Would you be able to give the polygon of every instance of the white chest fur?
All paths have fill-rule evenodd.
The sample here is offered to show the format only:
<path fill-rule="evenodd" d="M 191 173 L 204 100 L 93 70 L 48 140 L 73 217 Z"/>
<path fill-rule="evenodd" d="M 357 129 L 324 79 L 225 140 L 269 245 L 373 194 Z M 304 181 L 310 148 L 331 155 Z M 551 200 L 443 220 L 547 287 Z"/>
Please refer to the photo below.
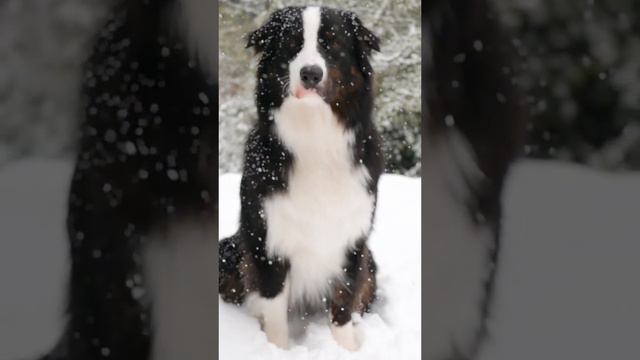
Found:
<path fill-rule="evenodd" d="M 290 262 L 290 302 L 319 301 L 330 285 L 329 280 L 342 274 L 346 252 L 359 238 L 369 233 L 374 200 L 367 190 L 368 173 L 365 166 L 353 166 L 352 146 L 355 136 L 339 124 L 331 110 L 322 100 L 315 96 L 301 99 L 288 98 L 274 114 L 277 133 L 294 157 L 294 165 L 289 175 L 287 192 L 275 195 L 265 200 L 264 205 L 267 222 L 267 249 L 270 254 L 286 256 Z"/>

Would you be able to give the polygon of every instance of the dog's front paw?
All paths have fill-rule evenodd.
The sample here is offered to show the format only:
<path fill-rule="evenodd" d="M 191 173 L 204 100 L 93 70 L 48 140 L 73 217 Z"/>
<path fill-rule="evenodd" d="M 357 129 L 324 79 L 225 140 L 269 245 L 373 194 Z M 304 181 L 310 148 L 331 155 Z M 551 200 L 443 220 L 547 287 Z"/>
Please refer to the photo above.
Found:
<path fill-rule="evenodd" d="M 357 330 L 354 326 L 352 321 L 349 322 L 341 326 L 331 324 L 331 331 L 332 335 L 335 340 L 339 345 L 347 350 L 352 351 L 357 351 L 361 346 L 361 341 Z"/>
<path fill-rule="evenodd" d="M 267 323 L 263 328 L 266 334 L 268 341 L 273 344 L 283 349 L 288 349 L 288 329 L 285 327 Z"/>

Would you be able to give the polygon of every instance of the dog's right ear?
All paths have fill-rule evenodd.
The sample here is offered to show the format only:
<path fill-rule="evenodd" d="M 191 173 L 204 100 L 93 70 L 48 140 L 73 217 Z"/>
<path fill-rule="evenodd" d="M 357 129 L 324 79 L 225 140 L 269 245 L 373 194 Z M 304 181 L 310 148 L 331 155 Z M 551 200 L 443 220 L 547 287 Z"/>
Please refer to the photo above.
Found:
<path fill-rule="evenodd" d="M 246 48 L 253 47 L 256 54 L 263 52 L 269 48 L 273 44 L 277 43 L 282 36 L 282 34 L 292 30 L 297 25 L 301 22 L 301 7 L 287 7 L 275 11 L 261 27 L 246 36 L 247 41 Z"/>
<path fill-rule="evenodd" d="M 287 14 L 284 9 L 273 13 L 261 27 L 247 35 L 247 41 L 246 48 L 254 48 L 256 54 L 264 52 L 275 39 L 278 33 L 281 29 L 282 18 Z"/>
<path fill-rule="evenodd" d="M 246 48 L 254 48 L 256 54 L 263 52 L 267 47 L 271 38 L 271 30 L 270 32 L 271 24 L 267 23 L 253 32 L 251 32 L 246 36 L 247 40 Z"/>

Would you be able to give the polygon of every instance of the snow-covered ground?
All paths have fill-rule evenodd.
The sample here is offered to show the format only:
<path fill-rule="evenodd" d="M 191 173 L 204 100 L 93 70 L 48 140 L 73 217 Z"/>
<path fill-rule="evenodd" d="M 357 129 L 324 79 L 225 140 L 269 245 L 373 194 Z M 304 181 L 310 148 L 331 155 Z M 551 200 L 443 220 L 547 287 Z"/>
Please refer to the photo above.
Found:
<path fill-rule="evenodd" d="M 490 324 L 492 336 L 482 356 L 482 360 L 565 360 L 570 359 L 591 360 L 633 358 L 639 354 L 640 314 L 640 174 L 605 174 L 581 167 L 554 162 L 525 161 L 515 168 L 509 181 L 505 199 L 505 228 L 494 315 Z M 28 358 L 50 346 L 60 331 L 68 259 L 64 234 L 64 217 L 66 194 L 71 167 L 66 161 L 28 160 L 0 168 L 0 336 L 0 360 Z M 360 323 L 366 337 L 362 351 L 351 356 L 334 344 L 323 318 L 307 320 L 307 329 L 294 339 L 292 349 L 285 352 L 268 344 L 256 321 L 237 308 L 220 304 L 220 359 L 419 359 L 420 333 L 420 180 L 386 175 L 382 181 L 375 233 L 370 242 L 380 268 L 380 282 L 383 298 L 375 314 L 365 316 Z M 236 227 L 238 175 L 221 176 L 220 208 L 225 209 L 220 219 L 220 236 L 232 233 Z"/>
<path fill-rule="evenodd" d="M 393 175 L 384 175 L 381 179 L 374 231 L 369 243 L 379 268 L 378 278 L 381 301 L 372 314 L 365 314 L 358 326 L 365 336 L 362 348 L 357 353 L 351 353 L 339 347 L 330 334 L 327 316 L 321 316 L 304 322 L 306 329 L 301 326 L 289 350 L 281 350 L 267 342 L 266 336 L 260 329 L 257 320 L 239 308 L 221 302 L 219 306 L 219 330 L 220 359 L 230 360 L 259 359 L 263 360 L 350 359 L 384 360 L 391 359 L 420 359 L 421 296 L 420 289 L 420 241 L 421 187 L 420 179 Z M 239 187 L 240 175 L 221 176 L 219 189 L 221 213 L 218 232 L 222 238 L 236 232 L 239 212 Z"/>

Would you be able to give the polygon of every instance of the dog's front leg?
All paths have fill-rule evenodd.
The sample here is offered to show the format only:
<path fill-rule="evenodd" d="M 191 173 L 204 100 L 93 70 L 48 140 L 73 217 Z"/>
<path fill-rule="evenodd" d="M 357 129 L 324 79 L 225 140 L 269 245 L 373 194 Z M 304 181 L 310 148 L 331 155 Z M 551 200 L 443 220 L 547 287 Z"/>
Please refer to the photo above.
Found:
<path fill-rule="evenodd" d="M 268 341 L 281 348 L 288 348 L 288 305 L 289 283 L 287 278 L 288 264 L 264 257 L 265 261 L 257 260 L 257 283 L 258 291 L 249 296 L 247 304 L 251 312 L 260 319 L 262 328 L 266 334 Z"/>
<path fill-rule="evenodd" d="M 376 287 L 376 266 L 371 253 L 363 240 L 358 243 L 355 249 L 349 251 L 343 275 L 335 284 L 330 308 L 331 332 L 333 337 L 339 345 L 348 350 L 355 351 L 359 349 L 362 343 L 362 336 L 354 325 L 352 318 L 352 313 L 364 313 L 375 299 Z"/>
<path fill-rule="evenodd" d="M 262 310 L 263 330 L 265 331 L 268 341 L 282 348 L 288 348 L 288 338 L 289 334 L 288 327 L 288 293 L 289 287 L 288 282 L 286 279 L 279 294 L 272 298 L 261 297 L 262 303 Z"/>

